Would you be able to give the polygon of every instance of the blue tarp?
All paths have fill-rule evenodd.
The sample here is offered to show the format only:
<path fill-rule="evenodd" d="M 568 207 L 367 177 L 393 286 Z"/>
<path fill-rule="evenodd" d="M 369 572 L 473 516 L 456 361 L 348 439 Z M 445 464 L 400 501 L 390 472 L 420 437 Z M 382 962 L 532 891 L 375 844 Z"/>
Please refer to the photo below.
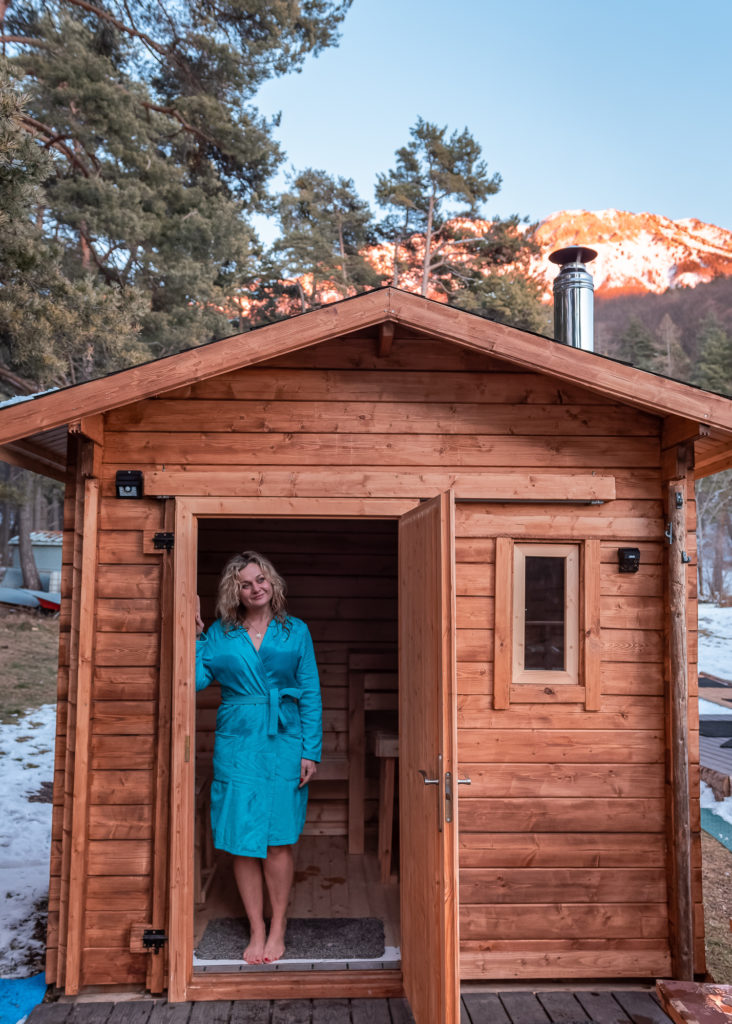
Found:
<path fill-rule="evenodd" d="M 0 979 L 0 1024 L 16 1024 L 23 1019 L 43 1000 L 46 990 L 45 974 L 41 973 L 30 978 L 18 979 Z"/>
<path fill-rule="evenodd" d="M 726 848 L 732 852 L 732 825 L 720 816 L 716 814 L 708 808 L 701 808 L 701 825 L 703 830 L 723 844 Z"/>
<path fill-rule="evenodd" d="M 6 587 L 0 586 L 0 602 L 9 604 L 36 608 L 39 607 L 39 602 L 36 596 L 30 591 L 23 588 Z"/>

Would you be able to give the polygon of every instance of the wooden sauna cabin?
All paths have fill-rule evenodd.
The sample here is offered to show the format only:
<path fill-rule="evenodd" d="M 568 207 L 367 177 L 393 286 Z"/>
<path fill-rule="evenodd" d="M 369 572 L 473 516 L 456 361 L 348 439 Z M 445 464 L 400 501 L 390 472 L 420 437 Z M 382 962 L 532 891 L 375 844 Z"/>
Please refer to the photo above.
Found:
<path fill-rule="evenodd" d="M 460 981 L 688 977 L 704 972 L 698 788 L 697 661 L 694 479 L 732 466 L 732 401 L 397 290 L 385 289 L 0 410 L 2 457 L 67 481 L 47 978 L 70 994 L 91 986 L 142 983 L 174 1000 L 408 995 L 418 1024 L 456 1023 Z M 398 960 L 263 971 L 193 963 L 202 914 L 241 914 L 224 859 L 209 849 L 205 809 L 216 701 L 214 689 L 193 693 L 193 625 L 196 592 L 210 621 L 218 573 L 231 551 L 262 548 L 289 581 L 291 611 L 309 623 L 321 668 L 326 750 L 311 802 L 293 900 L 298 916 L 382 916 Z M 117 497 L 119 471 L 140 473 L 142 497 Z"/>

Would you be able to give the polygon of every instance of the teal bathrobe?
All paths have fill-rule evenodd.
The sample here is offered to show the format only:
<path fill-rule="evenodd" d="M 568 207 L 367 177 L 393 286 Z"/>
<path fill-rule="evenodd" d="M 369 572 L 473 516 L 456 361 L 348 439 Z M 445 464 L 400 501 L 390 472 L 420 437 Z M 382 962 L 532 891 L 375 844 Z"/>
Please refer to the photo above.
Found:
<path fill-rule="evenodd" d="M 284 626 L 275 620 L 269 624 L 258 652 L 241 626 L 225 629 L 218 619 L 196 642 L 196 690 L 205 689 L 215 678 L 221 685 L 222 701 L 217 714 L 211 794 L 211 818 L 215 847 L 240 856 L 267 857 L 267 847 L 296 843 L 304 826 L 307 802 L 307 786 L 299 788 L 302 757 L 320 762 L 322 745 L 322 709 L 319 680 L 311 637 L 306 624 L 290 616 Z"/>

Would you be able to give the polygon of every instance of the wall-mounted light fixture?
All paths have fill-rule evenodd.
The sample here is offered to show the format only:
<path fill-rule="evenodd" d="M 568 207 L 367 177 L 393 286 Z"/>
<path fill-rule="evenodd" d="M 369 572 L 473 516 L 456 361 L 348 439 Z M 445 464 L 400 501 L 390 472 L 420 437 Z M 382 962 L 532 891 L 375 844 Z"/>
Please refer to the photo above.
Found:
<path fill-rule="evenodd" d="M 640 552 L 638 548 L 618 548 L 618 558 L 619 572 L 624 573 L 634 573 L 639 570 L 640 560 Z"/>
<path fill-rule="evenodd" d="M 116 474 L 115 484 L 116 488 L 116 495 L 118 498 L 133 499 L 138 499 L 143 497 L 143 475 L 142 471 L 136 470 L 118 470 Z"/>

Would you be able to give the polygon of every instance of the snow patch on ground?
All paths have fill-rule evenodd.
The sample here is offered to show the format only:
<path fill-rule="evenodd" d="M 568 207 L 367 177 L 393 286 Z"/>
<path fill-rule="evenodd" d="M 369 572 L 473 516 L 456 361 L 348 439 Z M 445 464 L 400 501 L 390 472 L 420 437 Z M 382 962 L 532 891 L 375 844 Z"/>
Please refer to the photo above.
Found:
<path fill-rule="evenodd" d="M 732 680 L 732 607 L 726 608 L 700 602 L 698 615 L 699 631 L 699 671 L 728 680 Z"/>
<path fill-rule="evenodd" d="M 52 781 L 55 737 L 55 705 L 45 705 L 12 724 L 0 724 L 0 756 L 3 772 L 3 785 L 0 791 L 0 897 L 4 903 L 0 922 L 0 978 L 25 977 L 40 970 L 44 949 L 43 935 L 38 936 L 38 924 L 47 899 L 51 832 L 51 804 L 30 799 L 42 791 L 42 783 Z"/>
<path fill-rule="evenodd" d="M 720 801 L 717 801 L 711 788 L 706 782 L 701 781 L 701 796 L 700 803 L 702 808 L 705 808 L 720 817 L 729 824 L 732 824 L 732 796 L 726 798 Z"/>
<path fill-rule="evenodd" d="M 707 700 L 703 698 L 699 698 L 699 715 L 705 717 L 719 717 L 732 716 L 732 708 L 727 708 Z"/>

